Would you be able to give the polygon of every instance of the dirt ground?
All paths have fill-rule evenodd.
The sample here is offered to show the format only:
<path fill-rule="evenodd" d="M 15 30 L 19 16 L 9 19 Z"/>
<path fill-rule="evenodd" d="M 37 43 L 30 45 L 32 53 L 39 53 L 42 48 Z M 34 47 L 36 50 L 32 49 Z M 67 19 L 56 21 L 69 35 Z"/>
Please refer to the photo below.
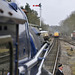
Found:
<path fill-rule="evenodd" d="M 63 71 L 64 75 L 75 75 L 75 66 L 74 68 L 75 64 L 75 47 L 69 44 L 62 41 L 61 42 L 61 53 L 59 63 L 62 63 L 63 65 Z M 71 51 L 71 46 L 73 49 L 73 51 Z"/>

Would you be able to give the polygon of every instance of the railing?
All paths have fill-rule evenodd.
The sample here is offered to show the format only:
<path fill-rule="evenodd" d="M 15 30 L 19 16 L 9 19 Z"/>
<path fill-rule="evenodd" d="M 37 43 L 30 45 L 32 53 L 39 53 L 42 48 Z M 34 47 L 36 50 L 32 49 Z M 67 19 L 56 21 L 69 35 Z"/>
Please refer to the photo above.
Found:
<path fill-rule="evenodd" d="M 41 70 L 45 59 L 47 55 L 49 48 L 49 46 L 46 50 L 46 51 L 42 60 L 40 65 L 38 69 L 38 73 L 35 75 L 40 75 L 41 74 Z"/>
<path fill-rule="evenodd" d="M 53 42 L 50 44 L 48 44 L 48 42 L 43 45 L 42 47 L 35 56 L 34 58 L 27 62 L 18 67 L 19 71 L 20 74 L 23 75 L 30 75 L 31 69 L 36 65 L 39 63 L 39 65 L 38 69 L 37 67 L 38 70 L 36 74 L 34 75 L 41 75 L 42 71 L 43 63 L 44 65 L 44 60 L 45 60 L 47 55 L 49 54 L 52 49 L 54 44 L 54 39 Z M 56 59 L 53 72 L 51 75 L 53 75 L 54 74 L 57 61 L 57 59 Z M 57 53 L 57 58 L 58 56 L 59 50 Z M 39 60 L 41 57 L 41 61 L 39 62 Z"/>
<path fill-rule="evenodd" d="M 34 67 L 38 62 L 39 57 L 41 56 L 44 50 L 48 45 L 48 43 L 45 43 L 35 56 L 33 59 L 24 64 L 22 65 L 24 66 L 19 66 L 18 69 L 19 69 L 19 73 L 25 73 L 25 75 L 29 75 L 29 73 L 28 73 L 32 67 Z M 43 58 L 41 65 L 41 67 L 42 67 L 44 60 Z M 47 51 L 46 51 L 44 55 L 44 57 L 46 57 Z"/>
<path fill-rule="evenodd" d="M 38 73 L 35 75 L 40 75 L 41 74 L 41 70 L 45 59 L 46 59 L 46 57 L 49 53 L 53 47 L 54 43 L 54 40 L 53 40 L 46 50 L 46 51 L 42 60 L 40 65 L 38 69 Z"/>

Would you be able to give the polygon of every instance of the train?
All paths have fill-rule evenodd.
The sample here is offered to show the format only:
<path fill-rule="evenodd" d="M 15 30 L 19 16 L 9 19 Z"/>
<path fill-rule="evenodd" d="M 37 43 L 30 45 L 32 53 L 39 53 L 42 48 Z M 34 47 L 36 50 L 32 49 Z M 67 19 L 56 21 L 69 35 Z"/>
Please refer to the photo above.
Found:
<path fill-rule="evenodd" d="M 72 41 L 73 40 L 75 40 L 75 32 L 74 30 L 71 34 Z"/>
<path fill-rule="evenodd" d="M 45 41 L 47 41 L 49 38 L 49 32 L 47 31 L 41 31 L 41 35 L 42 35 Z"/>
<path fill-rule="evenodd" d="M 55 37 L 53 38 L 58 38 L 59 36 L 59 32 L 57 31 L 55 31 L 53 36 Z"/>
<path fill-rule="evenodd" d="M 1 58 L 0 65 L 0 75 L 20 75 L 19 70 L 19 68 L 18 67 L 22 65 L 24 64 L 22 63 L 24 63 L 34 58 L 34 57 L 39 50 L 45 42 L 43 38 L 40 34 L 39 30 L 34 27 L 29 27 L 28 24 L 28 20 L 26 15 L 21 8 L 19 8 L 17 4 L 12 2 L 9 2 L 9 3 L 5 0 L 0 0 L 0 60 Z M 25 75 L 24 73 L 23 75 Z"/>

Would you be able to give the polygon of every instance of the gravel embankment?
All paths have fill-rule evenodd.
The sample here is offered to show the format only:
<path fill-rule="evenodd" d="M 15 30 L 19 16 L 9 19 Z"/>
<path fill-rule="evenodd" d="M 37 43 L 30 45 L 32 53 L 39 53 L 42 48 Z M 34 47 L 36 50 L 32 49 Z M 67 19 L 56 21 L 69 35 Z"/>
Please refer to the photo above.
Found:
<path fill-rule="evenodd" d="M 67 44 L 69 43 L 61 42 L 61 53 L 59 63 L 62 63 L 63 65 L 63 71 L 64 75 L 72 75 L 72 73 L 71 64 L 69 62 L 71 59 L 69 55 L 68 54 L 67 50 L 70 50 L 71 46 L 72 45 Z"/>

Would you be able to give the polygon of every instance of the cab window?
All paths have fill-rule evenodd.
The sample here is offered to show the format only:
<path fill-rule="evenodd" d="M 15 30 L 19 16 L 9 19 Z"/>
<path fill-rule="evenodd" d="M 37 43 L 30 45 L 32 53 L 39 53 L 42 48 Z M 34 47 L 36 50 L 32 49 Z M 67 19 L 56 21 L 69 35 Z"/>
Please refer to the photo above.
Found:
<path fill-rule="evenodd" d="M 3 40 L 3 43 L 1 39 L 0 46 L 0 75 L 7 75 L 9 73 L 12 75 L 13 65 L 13 56 L 12 43 L 10 42 L 4 42 Z M 2 42 L 2 43 L 1 44 L 1 42 Z"/>

